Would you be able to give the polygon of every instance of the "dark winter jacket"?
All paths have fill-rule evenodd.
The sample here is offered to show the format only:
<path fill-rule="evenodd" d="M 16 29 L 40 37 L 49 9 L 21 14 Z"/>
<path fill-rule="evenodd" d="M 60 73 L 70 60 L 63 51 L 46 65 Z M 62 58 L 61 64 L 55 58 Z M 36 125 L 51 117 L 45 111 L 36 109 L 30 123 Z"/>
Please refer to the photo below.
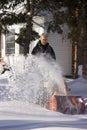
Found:
<path fill-rule="evenodd" d="M 53 49 L 49 44 L 48 42 L 46 45 L 43 45 L 39 42 L 41 41 L 39 41 L 32 51 L 32 54 L 35 55 L 42 53 L 45 54 L 49 55 L 54 59 L 56 59 L 55 54 Z"/>

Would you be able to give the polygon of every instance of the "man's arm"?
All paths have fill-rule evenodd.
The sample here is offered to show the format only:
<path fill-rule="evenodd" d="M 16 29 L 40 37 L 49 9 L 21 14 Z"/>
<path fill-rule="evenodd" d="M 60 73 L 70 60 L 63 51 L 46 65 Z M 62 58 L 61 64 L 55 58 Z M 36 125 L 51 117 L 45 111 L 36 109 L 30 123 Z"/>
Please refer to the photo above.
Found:
<path fill-rule="evenodd" d="M 33 49 L 31 53 L 31 54 L 36 55 L 37 53 L 37 44 Z"/>

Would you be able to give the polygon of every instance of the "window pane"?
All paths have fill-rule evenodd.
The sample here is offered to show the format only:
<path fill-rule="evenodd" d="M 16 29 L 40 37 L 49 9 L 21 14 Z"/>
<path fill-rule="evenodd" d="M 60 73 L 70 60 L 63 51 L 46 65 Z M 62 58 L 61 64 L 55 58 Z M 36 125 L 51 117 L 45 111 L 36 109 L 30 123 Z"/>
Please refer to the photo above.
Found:
<path fill-rule="evenodd" d="M 12 34 L 15 33 L 15 29 L 11 29 L 13 30 L 10 30 L 10 32 L 6 34 L 6 54 L 15 54 L 15 34 Z M 12 33 L 10 33 L 11 31 Z"/>

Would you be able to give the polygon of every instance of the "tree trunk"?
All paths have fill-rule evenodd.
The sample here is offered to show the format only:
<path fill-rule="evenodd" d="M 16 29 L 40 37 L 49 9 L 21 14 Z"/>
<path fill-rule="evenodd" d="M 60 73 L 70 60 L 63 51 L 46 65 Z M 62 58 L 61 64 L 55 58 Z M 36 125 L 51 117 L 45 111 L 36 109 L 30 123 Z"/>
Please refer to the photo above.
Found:
<path fill-rule="evenodd" d="M 27 0 L 27 11 L 26 24 L 27 22 L 26 29 L 26 35 L 27 41 L 24 46 L 24 55 L 26 56 L 29 52 L 29 47 L 31 40 L 31 35 L 32 27 L 32 23 L 33 9 L 33 0 Z"/>
<path fill-rule="evenodd" d="M 27 19 L 26 32 L 26 37 L 27 41 L 24 45 L 24 55 L 26 56 L 29 52 L 29 46 L 31 39 L 30 41 L 31 37 L 31 18 L 29 16 Z"/>
<path fill-rule="evenodd" d="M 76 43 L 72 45 L 72 55 L 73 53 L 72 58 L 72 76 L 74 79 L 78 77 L 78 43 Z"/>

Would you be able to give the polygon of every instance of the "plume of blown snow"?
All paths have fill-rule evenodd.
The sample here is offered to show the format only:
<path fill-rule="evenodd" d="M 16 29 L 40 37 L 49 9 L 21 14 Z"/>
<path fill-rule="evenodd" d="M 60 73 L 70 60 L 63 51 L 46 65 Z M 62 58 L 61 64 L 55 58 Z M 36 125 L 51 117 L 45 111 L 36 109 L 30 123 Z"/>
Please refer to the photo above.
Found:
<path fill-rule="evenodd" d="M 11 88 L 10 86 L 11 99 L 14 99 L 26 101 L 37 103 L 39 102 L 39 104 L 43 104 L 49 100 L 50 95 L 54 94 L 55 92 L 59 95 L 66 95 L 65 87 L 64 82 L 63 76 L 62 75 L 62 71 L 60 67 L 56 61 L 55 61 L 48 56 L 43 55 L 39 56 L 34 56 L 29 54 L 27 58 L 24 58 L 22 55 L 21 59 L 22 60 L 16 60 L 16 63 L 14 62 L 11 67 L 12 69 L 12 76 L 10 78 Z M 23 61 L 24 62 L 22 63 L 19 61 Z M 20 69 L 18 69 L 19 67 L 20 65 Z M 23 58 L 23 60 L 22 59 Z"/>

